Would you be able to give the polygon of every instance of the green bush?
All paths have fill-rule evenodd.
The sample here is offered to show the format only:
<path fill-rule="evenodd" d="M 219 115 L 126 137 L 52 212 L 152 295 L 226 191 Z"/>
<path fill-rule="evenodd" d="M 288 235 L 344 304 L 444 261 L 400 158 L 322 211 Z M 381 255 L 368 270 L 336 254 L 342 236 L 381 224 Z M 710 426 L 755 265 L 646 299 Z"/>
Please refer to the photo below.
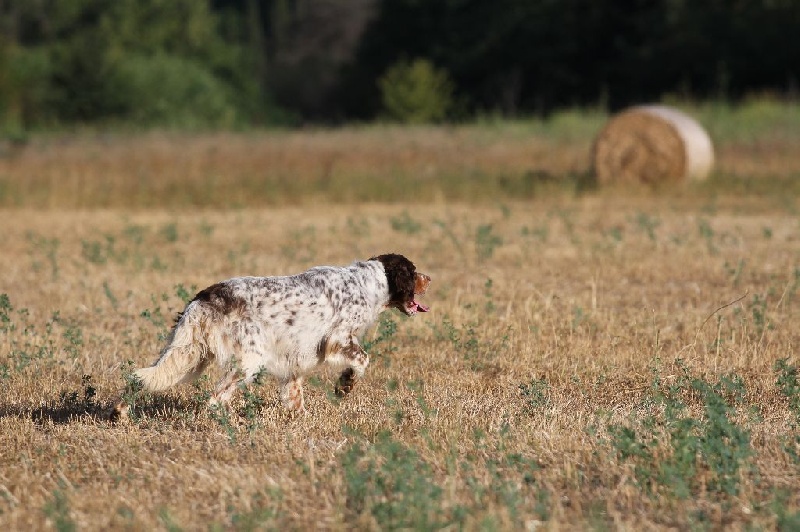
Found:
<path fill-rule="evenodd" d="M 131 55 L 121 60 L 116 66 L 113 81 L 124 110 L 121 117 L 138 125 L 149 126 L 153 125 L 182 128 L 230 126 L 239 119 L 230 89 L 207 69 L 191 60 L 163 54 L 153 56 Z"/>
<path fill-rule="evenodd" d="M 0 47 L 0 70 L 4 71 L 0 78 L 0 125 L 5 129 L 15 130 L 22 129 L 32 123 L 39 123 L 51 118 L 46 111 L 48 100 L 52 96 L 49 92 L 49 81 L 52 69 L 50 58 L 45 48 L 27 48 L 10 46 L 5 48 Z"/>
<path fill-rule="evenodd" d="M 401 60 L 388 69 L 378 82 L 385 112 L 391 119 L 406 123 L 421 123 L 440 122 L 446 119 L 453 106 L 453 97 L 454 85 L 446 71 L 435 67 L 429 60 L 417 59 L 410 63 Z"/>

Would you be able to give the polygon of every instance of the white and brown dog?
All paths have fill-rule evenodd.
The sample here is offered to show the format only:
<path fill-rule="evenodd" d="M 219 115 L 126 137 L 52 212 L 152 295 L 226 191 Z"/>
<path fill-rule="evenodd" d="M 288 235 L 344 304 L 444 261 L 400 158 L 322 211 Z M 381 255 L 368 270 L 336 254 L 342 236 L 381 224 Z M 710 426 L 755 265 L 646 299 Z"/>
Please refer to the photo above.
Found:
<path fill-rule="evenodd" d="M 358 342 L 384 309 L 396 308 L 408 316 L 429 310 L 414 298 L 425 293 L 430 283 L 430 277 L 418 272 L 411 261 L 399 254 L 385 254 L 344 267 L 319 266 L 293 276 L 269 277 L 238 277 L 215 284 L 199 292 L 179 316 L 158 359 L 153 366 L 136 370 L 134 374 L 146 391 L 161 391 L 199 377 L 213 359 L 225 372 L 210 400 L 214 403 L 227 403 L 240 384 L 248 384 L 262 371 L 275 376 L 281 383 L 280 397 L 287 409 L 304 411 L 302 383 L 304 375 L 323 363 L 344 368 L 335 389 L 336 395 L 343 396 L 351 391 L 357 378 L 363 376 L 370 358 Z M 110 418 L 115 419 L 126 414 L 129 407 L 121 399 L 113 406 Z"/>

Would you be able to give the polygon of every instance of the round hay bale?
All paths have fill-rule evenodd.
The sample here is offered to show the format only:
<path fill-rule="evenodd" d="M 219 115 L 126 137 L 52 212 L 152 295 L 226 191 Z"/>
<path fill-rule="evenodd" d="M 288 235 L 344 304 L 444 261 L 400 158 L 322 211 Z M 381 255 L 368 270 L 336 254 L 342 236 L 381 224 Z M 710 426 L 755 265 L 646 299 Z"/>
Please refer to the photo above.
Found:
<path fill-rule="evenodd" d="M 612 117 L 596 138 L 593 151 L 593 163 L 595 175 L 599 184 L 620 183 L 639 183 L 650 184 L 677 183 L 689 180 L 704 180 L 713 166 L 714 156 L 711 140 L 702 126 L 689 116 L 673 108 L 658 105 L 634 106 Z"/>

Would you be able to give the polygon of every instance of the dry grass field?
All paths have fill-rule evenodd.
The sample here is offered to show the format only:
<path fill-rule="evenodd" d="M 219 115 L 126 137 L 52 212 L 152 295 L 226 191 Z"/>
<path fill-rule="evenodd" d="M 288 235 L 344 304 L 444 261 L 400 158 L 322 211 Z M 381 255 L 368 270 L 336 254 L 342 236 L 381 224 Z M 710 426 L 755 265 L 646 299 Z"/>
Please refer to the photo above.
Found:
<path fill-rule="evenodd" d="M 795 528 L 800 525 L 800 387 L 797 346 L 800 341 L 800 214 L 794 181 L 800 174 L 800 135 L 729 139 L 719 146 L 719 171 L 710 183 L 663 191 L 591 190 L 566 176 L 585 174 L 590 137 L 485 127 L 448 130 L 386 129 L 188 136 L 151 134 L 128 137 L 35 138 L 23 151 L 0 159 L 0 432 L 0 530 L 113 530 L 408 529 L 486 530 Z M 332 396 L 334 375 L 322 372 L 306 386 L 307 416 L 292 416 L 280 407 L 275 382 L 267 379 L 238 396 L 230 411 L 210 410 L 205 403 L 217 375 L 165 394 L 141 397 L 128 424 L 110 424 L 99 415 L 133 366 L 152 363 L 174 315 L 197 290 L 231 275 L 296 273 L 316 264 L 344 264 L 385 251 L 403 252 L 434 279 L 425 301 L 432 311 L 409 319 L 390 312 L 366 339 L 373 360 L 365 378 L 344 401 Z"/>

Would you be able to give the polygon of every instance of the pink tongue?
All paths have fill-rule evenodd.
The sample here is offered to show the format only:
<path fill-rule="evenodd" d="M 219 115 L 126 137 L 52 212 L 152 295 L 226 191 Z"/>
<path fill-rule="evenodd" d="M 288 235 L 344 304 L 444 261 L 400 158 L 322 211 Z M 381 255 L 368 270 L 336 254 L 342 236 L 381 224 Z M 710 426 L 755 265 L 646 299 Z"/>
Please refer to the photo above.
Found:
<path fill-rule="evenodd" d="M 430 308 L 426 306 L 419 303 L 415 301 L 412 301 L 412 304 L 415 305 L 416 309 L 421 312 L 428 312 Z"/>

